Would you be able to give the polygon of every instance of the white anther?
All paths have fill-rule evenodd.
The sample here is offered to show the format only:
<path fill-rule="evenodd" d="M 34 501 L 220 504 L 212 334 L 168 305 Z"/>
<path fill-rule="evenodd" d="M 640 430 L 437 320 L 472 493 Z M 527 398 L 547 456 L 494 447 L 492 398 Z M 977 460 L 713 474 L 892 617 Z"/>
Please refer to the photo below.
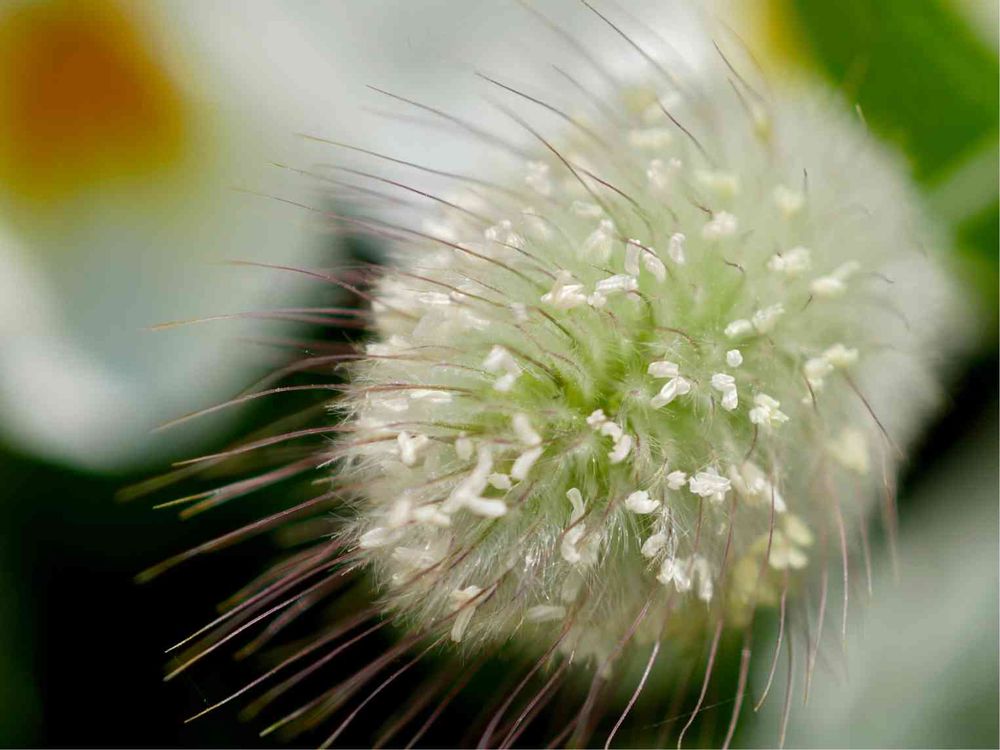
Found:
<path fill-rule="evenodd" d="M 738 406 L 738 394 L 735 387 L 723 392 L 723 397 L 721 400 L 721 404 L 722 408 L 728 411 L 734 411 Z"/>
<path fill-rule="evenodd" d="M 723 395 L 722 402 L 722 407 L 730 412 L 738 407 L 738 396 L 734 376 L 724 373 L 714 373 L 711 378 L 711 383 L 712 387 Z"/>
<path fill-rule="evenodd" d="M 703 238 L 709 240 L 717 240 L 732 236 L 738 231 L 738 221 L 737 217 L 730 213 L 723 211 L 713 214 L 712 218 L 703 227 L 701 233 Z"/>
<path fill-rule="evenodd" d="M 599 204 L 584 201 L 576 200 L 572 202 L 570 209 L 573 214 L 585 218 L 600 218 L 603 214 L 603 210 Z"/>
<path fill-rule="evenodd" d="M 833 366 L 840 369 L 845 368 L 856 362 L 858 358 L 858 353 L 857 349 L 848 349 L 841 343 L 836 343 L 823 352 L 823 357 Z"/>
<path fill-rule="evenodd" d="M 582 293 L 583 284 L 575 283 L 571 274 L 567 271 L 560 271 L 550 291 L 541 297 L 542 302 L 549 304 L 558 309 L 570 309 L 587 303 L 587 296 Z"/>
<path fill-rule="evenodd" d="M 616 439 L 613 446 L 613 450 L 607 454 L 611 464 L 618 464 L 625 460 L 631 450 L 633 442 L 633 438 L 627 434 L 623 434 Z"/>
<path fill-rule="evenodd" d="M 512 486 L 512 482 L 509 475 L 502 473 L 494 473 L 489 476 L 488 482 L 490 486 L 498 490 L 509 490 Z"/>
<path fill-rule="evenodd" d="M 844 467 L 862 476 L 867 475 L 870 469 L 870 458 L 866 436 L 863 431 L 853 428 L 844 428 L 836 439 L 829 442 L 827 447 L 834 459 Z"/>
<path fill-rule="evenodd" d="M 514 462 L 510 474 L 513 479 L 520 481 L 526 479 L 528 474 L 535 463 L 543 452 L 543 448 L 539 446 L 522 452 Z"/>
<path fill-rule="evenodd" d="M 600 435 L 611 437 L 613 441 L 617 441 L 623 433 L 622 428 L 616 423 L 610 421 L 606 421 L 600 425 Z"/>
<path fill-rule="evenodd" d="M 648 537 L 642 544 L 640 551 L 643 556 L 651 559 L 658 555 L 661 550 L 666 546 L 667 541 L 667 537 L 665 533 L 659 532 Z"/>
<path fill-rule="evenodd" d="M 685 472 L 678 470 L 674 470 L 666 475 L 667 486 L 672 490 L 678 490 L 688 482 L 688 477 Z"/>
<path fill-rule="evenodd" d="M 514 315 L 515 320 L 520 323 L 528 322 L 529 317 L 527 308 L 524 303 L 514 302 L 509 305 Z"/>
<path fill-rule="evenodd" d="M 668 361 L 654 361 L 647 367 L 647 373 L 654 378 L 674 378 L 679 376 L 679 366 L 675 363 Z"/>
<path fill-rule="evenodd" d="M 527 165 L 527 173 L 525 177 L 525 183 L 542 196 L 549 196 L 552 191 L 552 185 L 549 175 L 550 169 L 548 165 L 542 162 L 534 161 L 529 161 Z"/>
<path fill-rule="evenodd" d="M 814 391 L 820 390 L 823 386 L 825 377 L 831 373 L 833 369 L 833 365 L 824 357 L 815 357 L 807 360 L 803 367 L 804 374 L 808 383 Z"/>
<path fill-rule="evenodd" d="M 634 277 L 638 275 L 640 270 L 639 261 L 639 256 L 642 251 L 640 246 L 636 240 L 630 239 L 626 241 L 624 267 L 627 274 Z"/>
<path fill-rule="evenodd" d="M 532 447 L 539 445 L 542 441 L 541 437 L 533 428 L 527 415 L 523 413 L 517 413 L 512 419 L 512 424 L 515 432 L 519 440 L 525 445 Z"/>
<path fill-rule="evenodd" d="M 577 542 L 581 539 L 585 532 L 585 525 L 577 522 L 583 517 L 585 510 L 584 502 L 580 490 L 574 487 L 567 491 L 566 496 L 572 507 L 569 523 L 570 528 L 564 533 L 560 546 L 560 551 L 562 558 L 573 565 L 581 561 L 581 555 L 576 546 Z"/>
<path fill-rule="evenodd" d="M 689 562 L 684 558 L 665 558 L 662 564 L 659 572 L 657 578 L 662 584 L 667 585 L 673 583 L 677 591 L 682 593 L 691 589 L 691 578 L 688 570 L 689 566 Z"/>
<path fill-rule="evenodd" d="M 735 378 L 731 375 L 724 373 L 716 373 L 712 375 L 710 382 L 713 388 L 721 392 L 724 392 L 731 389 L 735 389 Z"/>
<path fill-rule="evenodd" d="M 678 232 L 672 234 L 668 240 L 667 251 L 668 256 L 675 264 L 682 265 L 686 263 L 685 249 L 686 236 L 682 233 Z"/>
<path fill-rule="evenodd" d="M 811 253 L 806 247 L 796 246 L 782 253 L 776 254 L 771 257 L 767 264 L 768 269 L 777 273 L 781 273 L 790 278 L 799 276 L 811 267 Z"/>
<path fill-rule="evenodd" d="M 737 349 L 733 349 L 726 352 L 726 362 L 729 367 L 736 368 L 742 364 L 743 360 L 742 353 Z"/>
<path fill-rule="evenodd" d="M 626 498 L 625 503 L 626 508 L 634 513 L 642 515 L 651 513 L 661 505 L 660 501 L 650 498 L 648 491 L 640 490 L 632 493 Z"/>
<path fill-rule="evenodd" d="M 658 256 L 651 252 L 647 252 L 642 254 L 642 265 L 649 273 L 653 275 L 657 282 L 662 283 L 666 278 L 667 272 L 665 266 Z"/>
<path fill-rule="evenodd" d="M 624 274 L 617 274 L 601 280 L 595 284 L 595 293 L 602 296 L 609 296 L 613 294 L 634 291 L 639 287 L 635 276 Z"/>
<path fill-rule="evenodd" d="M 450 595 L 452 610 L 458 612 L 454 620 L 450 635 L 451 640 L 460 643 L 471 620 L 478 603 L 474 601 L 483 591 L 480 587 L 472 585 L 462 589 L 453 590 Z"/>
<path fill-rule="evenodd" d="M 487 485 L 489 476 L 492 472 L 493 461 L 490 446 L 483 444 L 479 444 L 477 452 L 477 465 L 452 490 L 448 497 L 441 505 L 441 511 L 445 513 L 452 513 L 464 507 L 471 501 L 477 500 Z"/>
<path fill-rule="evenodd" d="M 488 518 L 496 518 L 505 515 L 508 510 L 507 506 L 502 500 L 479 497 L 466 498 L 462 506 L 473 514 Z"/>
<path fill-rule="evenodd" d="M 691 382 L 682 377 L 674 377 L 663 386 L 657 395 L 650 400 L 650 404 L 654 409 L 658 409 L 672 402 L 677 396 L 684 395 L 690 392 L 691 388 Z"/>
<path fill-rule="evenodd" d="M 749 411 L 749 419 L 754 424 L 761 425 L 767 427 L 774 427 L 788 421 L 788 416 L 779 410 L 780 402 L 765 394 L 759 393 L 754 398 L 755 407 Z"/>
<path fill-rule="evenodd" d="M 722 501 L 731 488 L 730 480 L 718 474 L 716 470 L 711 468 L 704 471 L 698 472 L 689 479 L 689 488 L 692 493 L 709 499 L 717 503 Z"/>
<path fill-rule="evenodd" d="M 566 496 L 571 504 L 571 509 L 570 524 L 576 523 L 579 519 L 583 517 L 585 510 L 585 506 L 581 491 L 575 487 L 566 492 Z"/>
<path fill-rule="evenodd" d="M 861 267 L 855 260 L 843 264 L 828 275 L 817 278 L 810 284 L 810 289 L 815 296 L 831 298 L 842 295 L 846 290 L 846 283 L 850 278 Z"/>
<path fill-rule="evenodd" d="M 567 530 L 563 535 L 560 547 L 560 553 L 564 560 L 572 565 L 581 562 L 581 555 L 576 546 L 585 533 L 585 529 L 583 524 L 579 524 Z"/>
<path fill-rule="evenodd" d="M 805 197 L 803 193 L 799 191 L 790 189 L 783 185 L 777 185 L 773 191 L 773 196 L 775 203 L 779 210 L 785 218 L 789 218 L 799 212 L 804 205 Z"/>
<path fill-rule="evenodd" d="M 411 437 L 407 432 L 403 431 L 397 435 L 397 443 L 401 462 L 407 466 L 412 466 L 416 464 L 418 451 L 424 447 L 428 442 L 428 437 L 424 435 L 419 435 Z"/>
<path fill-rule="evenodd" d="M 846 290 L 846 285 L 842 280 L 829 276 L 823 276 L 813 280 L 810 285 L 810 290 L 814 296 L 825 298 L 834 298 L 842 295 Z"/>
<path fill-rule="evenodd" d="M 775 326 L 779 318 L 785 313 L 785 309 L 781 303 L 777 303 L 756 311 L 752 317 L 752 323 L 755 329 L 760 333 L 769 333 Z"/>
<path fill-rule="evenodd" d="M 731 339 L 735 339 L 745 336 L 754 330 L 753 325 L 749 320 L 743 319 L 739 319 L 731 322 L 725 327 L 724 332 L 727 337 Z"/>
<path fill-rule="evenodd" d="M 607 219 L 602 219 L 598 226 L 585 240 L 582 247 L 582 255 L 596 262 L 604 262 L 610 257 L 615 235 L 614 223 Z"/>
<path fill-rule="evenodd" d="M 520 368 L 516 361 L 505 347 L 498 345 L 494 345 L 483 362 L 483 368 L 490 372 L 495 372 L 504 371 L 515 374 L 520 372 Z"/>
<path fill-rule="evenodd" d="M 597 409 L 590 414 L 586 419 L 586 423 L 593 429 L 599 429 L 603 424 L 607 422 L 607 418 L 602 409 Z"/>
<path fill-rule="evenodd" d="M 668 128 L 652 128 L 636 129 L 628 131 L 629 144 L 638 149 L 654 151 L 664 149 L 672 143 L 673 139 L 673 134 Z"/>
<path fill-rule="evenodd" d="M 536 623 L 560 620 L 564 618 L 566 614 L 566 607 L 555 605 L 537 605 L 530 608 L 526 611 L 525 618 L 527 621 Z"/>
<path fill-rule="evenodd" d="M 803 366 L 805 377 L 814 391 L 821 389 L 825 379 L 835 368 L 845 368 L 856 362 L 858 358 L 858 353 L 856 349 L 848 349 L 842 343 L 837 343 L 825 350 L 821 356 L 808 359 Z"/>

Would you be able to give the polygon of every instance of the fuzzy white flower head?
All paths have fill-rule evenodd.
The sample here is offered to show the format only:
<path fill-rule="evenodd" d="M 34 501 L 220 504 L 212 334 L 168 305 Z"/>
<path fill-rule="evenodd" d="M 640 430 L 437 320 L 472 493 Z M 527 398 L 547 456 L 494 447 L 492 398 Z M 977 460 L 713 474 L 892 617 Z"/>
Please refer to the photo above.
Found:
<path fill-rule="evenodd" d="M 376 355 L 351 366 L 352 385 L 339 405 L 348 416 L 330 471 L 351 496 L 356 513 L 338 539 L 351 543 L 382 589 L 384 606 L 417 634 L 445 637 L 471 652 L 514 640 L 547 653 L 561 653 L 605 676 L 633 643 L 657 642 L 669 631 L 675 644 L 700 646 L 706 632 L 747 625 L 756 607 L 775 604 L 821 561 L 848 553 L 847 529 L 857 529 L 934 394 L 932 371 L 955 308 L 932 251 L 935 245 L 894 164 L 851 116 L 829 99 L 802 91 L 759 93 L 715 57 L 698 75 L 675 84 L 658 75 L 637 80 L 610 117 L 574 118 L 575 130 L 542 136 L 529 126 L 528 159 L 470 189 L 469 200 L 440 201 L 435 234 L 364 219 L 399 243 L 392 266 L 372 290 Z"/>
<path fill-rule="evenodd" d="M 928 290 L 944 289 L 932 257 L 915 252 L 918 217 L 893 165 L 855 122 L 829 101 L 799 92 L 767 98 L 734 88 L 715 66 L 681 90 L 647 80 L 646 99 L 672 104 L 652 113 L 656 129 L 625 128 L 597 119 L 584 125 L 593 137 L 537 138 L 533 158 L 503 191 L 487 191 L 486 216 L 446 208 L 436 220 L 450 228 L 447 243 L 419 235 L 395 259 L 407 283 L 390 271 L 374 295 L 381 301 L 376 335 L 407 340 L 404 356 L 355 365 L 356 396 L 348 396 L 355 429 L 337 469 L 344 483 L 362 486 L 354 531 L 392 609 L 430 631 L 448 628 L 451 639 L 474 649 L 520 637 L 573 650 L 585 642 L 600 671 L 627 632 L 654 639 L 669 610 L 678 623 L 703 617 L 706 603 L 720 625 L 740 626 L 794 577 L 808 573 L 813 556 L 832 557 L 839 528 L 857 528 L 878 488 L 866 471 L 872 462 L 891 467 L 906 426 L 889 402 L 867 397 L 890 389 L 911 395 L 905 407 L 916 414 L 927 401 L 929 364 L 950 313 L 945 302 L 928 327 L 906 322 Z M 450 523 L 413 522 L 387 533 L 387 516 L 400 494 L 410 492 L 416 507 L 437 507 Z M 394 427 L 364 427 L 407 389 L 418 386 L 454 396 L 444 404 L 409 398 Z M 446 547 L 446 557 L 401 576 L 395 548 Z M 480 251 L 483 220 L 517 238 Z M 553 232 L 534 232 L 517 208 L 530 200 Z M 487 594 L 452 621 L 456 598 L 473 590 Z M 751 119 L 744 99 L 759 97 L 760 111 Z M 442 305 L 424 295 L 449 290 Z"/>

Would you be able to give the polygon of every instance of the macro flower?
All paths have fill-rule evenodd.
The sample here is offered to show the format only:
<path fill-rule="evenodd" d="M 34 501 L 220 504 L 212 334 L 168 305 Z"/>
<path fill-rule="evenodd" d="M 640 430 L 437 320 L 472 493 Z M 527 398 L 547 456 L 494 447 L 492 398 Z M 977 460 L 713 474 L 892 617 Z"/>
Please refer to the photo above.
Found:
<path fill-rule="evenodd" d="M 940 261 L 941 241 L 906 184 L 901 166 L 870 137 L 860 120 L 827 92 L 757 81 L 717 45 L 701 64 L 675 74 L 638 49 L 650 65 L 602 98 L 588 98 L 551 133 L 533 125 L 533 113 L 553 106 L 492 77 L 485 80 L 523 104 L 517 111 L 500 108 L 526 135 L 501 146 L 510 157 L 491 174 L 450 174 L 440 195 L 421 182 L 434 167 L 364 152 L 410 171 L 410 181 L 371 178 L 434 205 L 414 222 L 385 213 L 324 213 L 341 230 L 377 238 L 392 249 L 384 268 L 321 277 L 357 295 L 370 337 L 349 353 L 307 358 L 300 368 L 341 368 L 329 421 L 310 429 L 337 435 L 334 441 L 288 466 L 218 490 L 208 505 L 304 471 L 331 483 L 321 500 L 338 502 L 338 521 L 258 583 L 178 669 L 182 669 L 273 609 L 313 606 L 315 591 L 363 571 L 375 588 L 377 605 L 354 614 L 278 667 L 309 671 L 373 629 L 391 622 L 400 634 L 397 647 L 277 724 L 313 727 L 357 699 L 325 740 L 332 745 L 367 703 L 433 651 L 456 676 L 505 649 L 531 654 L 528 664 L 477 729 L 481 746 L 511 746 L 558 689 L 576 690 L 579 706 L 554 741 L 585 746 L 600 728 L 609 745 L 658 670 L 670 670 L 676 654 L 703 654 L 698 703 L 673 732 L 679 744 L 701 710 L 724 633 L 743 644 L 727 745 L 745 702 L 755 614 L 774 610 L 792 663 L 793 634 L 785 619 L 810 610 L 815 621 L 802 659 L 808 687 L 834 592 L 845 624 L 852 582 L 867 575 L 869 515 L 882 502 L 890 536 L 895 472 L 907 444 L 937 398 L 940 360 L 959 345 L 959 305 Z M 306 503 L 265 520 L 252 531 L 330 506 Z M 294 431 L 238 447 L 234 455 L 302 436 Z M 412 722 L 422 712 L 434 719 L 436 698 L 414 696 Z M 782 643 L 780 634 L 765 687 L 756 693 L 766 698 Z"/>

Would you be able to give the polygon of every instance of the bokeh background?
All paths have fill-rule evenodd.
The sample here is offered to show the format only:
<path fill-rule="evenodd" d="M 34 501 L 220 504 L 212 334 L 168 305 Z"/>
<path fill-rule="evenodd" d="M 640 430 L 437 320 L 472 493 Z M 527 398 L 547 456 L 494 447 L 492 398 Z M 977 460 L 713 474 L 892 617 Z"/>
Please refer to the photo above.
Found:
<path fill-rule="evenodd" d="M 276 543 L 263 538 L 141 587 L 132 580 L 140 569 L 262 513 L 252 501 L 186 522 L 142 499 L 122 503 L 115 495 L 179 458 L 213 450 L 278 415 L 275 406 L 260 406 L 158 432 L 154 426 L 229 396 L 286 358 L 282 338 L 350 336 L 299 322 L 238 319 L 152 332 L 163 321 L 331 302 L 328 291 L 295 276 L 226 264 L 228 258 L 322 268 L 351 257 L 378 258 L 379 247 L 329 235 L 302 209 L 276 198 L 319 205 L 333 197 L 299 172 L 333 160 L 329 149 L 298 134 L 322 135 L 448 167 L 468 158 L 469 148 L 415 122 L 386 116 L 385 102 L 364 87 L 369 82 L 462 112 L 475 99 L 474 68 L 505 70 L 541 39 L 537 22 L 512 0 L 162 0 L 5 0 L 0 6 L 0 746 L 261 746 L 256 730 L 225 711 L 186 726 L 183 719 L 254 671 L 249 663 L 209 669 L 175 683 L 163 684 L 164 649 L 211 617 L 215 604 L 257 571 Z M 990 0 L 734 0 L 716 9 L 762 51 L 761 63 L 777 75 L 804 71 L 823 77 L 861 111 L 872 132 L 906 154 L 928 209 L 949 229 L 956 258 L 978 312 L 975 350 L 955 365 L 948 406 L 909 457 L 900 497 L 902 575 L 896 582 L 882 565 L 873 600 L 851 625 L 859 630 L 835 676 L 821 674 L 810 706 L 793 710 L 790 746 L 998 746 L 998 441 L 997 398 L 998 122 L 997 2 Z M 774 742 L 776 701 L 741 727 L 738 744 L 764 747 Z M 574 32 L 593 20 L 575 0 L 536 0 L 535 6 Z M 600 6 L 657 21 L 655 1 L 618 1 Z M 445 727 L 437 741 L 454 744 L 462 735 Z"/>

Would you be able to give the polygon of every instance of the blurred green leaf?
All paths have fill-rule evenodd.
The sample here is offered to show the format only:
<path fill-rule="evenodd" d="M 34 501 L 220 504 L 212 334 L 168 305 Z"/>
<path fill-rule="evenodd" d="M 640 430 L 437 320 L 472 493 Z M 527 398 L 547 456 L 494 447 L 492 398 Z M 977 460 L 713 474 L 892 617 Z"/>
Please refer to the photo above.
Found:
<path fill-rule="evenodd" d="M 922 182 L 933 183 L 958 162 L 984 145 L 995 145 L 998 125 L 998 60 L 946 3 L 936 0 L 792 0 L 802 29 L 818 60 L 835 80 L 843 83 L 851 97 L 860 104 L 870 124 L 881 133 L 898 142 L 911 157 L 916 175 Z"/>
<path fill-rule="evenodd" d="M 790 0 L 788 7 L 814 60 L 861 110 L 873 130 L 899 146 L 910 160 L 915 178 L 926 188 L 931 207 L 951 227 L 957 247 L 969 266 L 968 273 L 990 307 L 996 307 L 998 279 L 997 141 L 998 137 L 1000 70 L 996 53 L 984 44 L 965 20 L 955 12 L 954 4 L 938 0 Z"/>

